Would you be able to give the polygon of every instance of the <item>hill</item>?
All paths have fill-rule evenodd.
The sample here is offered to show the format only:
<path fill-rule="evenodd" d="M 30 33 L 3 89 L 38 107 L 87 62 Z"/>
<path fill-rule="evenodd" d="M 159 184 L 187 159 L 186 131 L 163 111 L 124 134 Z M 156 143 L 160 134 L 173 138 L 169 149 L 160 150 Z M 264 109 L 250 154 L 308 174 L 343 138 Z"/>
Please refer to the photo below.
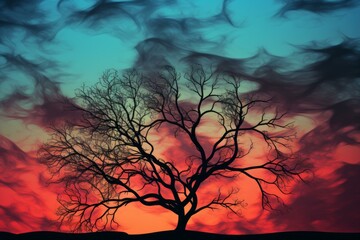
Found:
<path fill-rule="evenodd" d="M 42 239 L 61 240 L 101 240 L 103 239 L 110 240 L 173 240 L 229 240 L 295 240 L 299 239 L 303 240 L 305 239 L 328 240 L 349 240 L 360 239 L 360 233 L 347 233 L 313 232 L 284 232 L 264 234 L 242 235 L 227 235 L 193 231 L 187 231 L 181 234 L 173 231 L 166 231 L 162 232 L 158 232 L 146 234 L 131 235 L 121 232 L 108 232 L 86 233 L 78 233 L 44 232 L 33 232 L 18 234 L 14 234 L 6 232 L 0 232 L 0 239 L 5 240 L 38 240 Z"/>

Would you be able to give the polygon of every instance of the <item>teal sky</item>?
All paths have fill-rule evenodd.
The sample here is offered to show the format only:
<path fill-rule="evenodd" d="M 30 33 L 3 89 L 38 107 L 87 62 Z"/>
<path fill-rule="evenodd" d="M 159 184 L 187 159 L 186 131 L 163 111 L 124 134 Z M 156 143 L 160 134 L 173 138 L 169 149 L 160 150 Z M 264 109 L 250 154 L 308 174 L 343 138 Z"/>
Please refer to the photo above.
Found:
<path fill-rule="evenodd" d="M 360 36 L 357 23 L 360 22 L 360 7 L 342 9 L 329 13 L 317 13 L 301 10 L 287 12 L 283 18 L 274 16 L 281 8 L 283 3 L 279 1 L 246 0 L 238 1 L 226 1 L 224 6 L 228 19 L 220 15 L 223 7 L 223 1 L 160 1 L 152 6 L 137 6 L 129 1 L 128 16 L 124 13 L 117 15 L 111 10 L 103 16 L 84 17 L 73 20 L 72 14 L 77 11 L 88 11 L 96 1 L 60 1 L 57 9 L 55 0 L 50 0 L 38 4 L 39 16 L 28 16 L 23 20 L 18 21 L 24 25 L 44 21 L 48 28 L 39 33 L 32 32 L 23 27 L 8 28 L 4 27 L 3 44 L 0 48 L 1 53 L 24 57 L 31 62 L 45 66 L 41 71 L 49 75 L 50 79 L 61 83 L 61 88 L 65 95 L 72 96 L 75 88 L 79 87 L 82 83 L 96 82 L 103 71 L 109 68 L 124 69 L 134 66 L 136 60 L 139 56 L 135 48 L 139 42 L 149 38 L 159 38 L 172 41 L 175 46 L 185 51 L 194 51 L 204 53 L 209 53 L 231 58 L 245 58 L 253 56 L 261 49 L 265 49 L 271 54 L 278 56 L 288 56 L 297 51 L 297 46 L 302 46 L 317 42 L 331 44 L 336 44 L 342 41 L 344 37 L 355 38 Z M 26 87 L 28 94 L 32 92 L 33 84 L 32 79 L 14 63 L 6 63 L 5 59 L 0 57 L 2 65 L 1 88 L 1 96 L 7 96 L 15 88 Z M 184 23 L 183 30 L 173 22 L 166 26 L 155 27 L 150 25 L 155 21 L 160 19 L 165 20 L 178 20 Z M 184 55 L 167 56 L 176 64 Z M 54 62 L 57 66 L 47 66 L 49 61 Z M 21 15 L 28 13 L 19 11 Z M 134 19 L 129 18 L 132 13 Z M 17 11 L 16 6 L 13 11 Z"/>

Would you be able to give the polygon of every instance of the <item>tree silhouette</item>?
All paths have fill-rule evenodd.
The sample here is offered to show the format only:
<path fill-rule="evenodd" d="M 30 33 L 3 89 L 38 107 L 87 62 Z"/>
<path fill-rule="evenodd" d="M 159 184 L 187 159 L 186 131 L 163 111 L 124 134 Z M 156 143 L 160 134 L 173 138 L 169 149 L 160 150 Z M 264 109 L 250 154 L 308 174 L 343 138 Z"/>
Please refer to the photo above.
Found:
<path fill-rule="evenodd" d="M 69 122 L 60 127 L 52 127 L 52 138 L 40 149 L 40 156 L 47 165 L 56 181 L 65 183 L 66 188 L 59 198 L 61 206 L 58 212 L 62 223 L 72 221 L 75 230 L 101 230 L 117 225 L 115 216 L 120 208 L 131 203 L 140 203 L 146 206 L 160 206 L 176 214 L 178 218 L 176 230 L 183 231 L 191 217 L 203 210 L 223 207 L 235 213 L 244 202 L 237 200 L 238 190 L 235 186 L 223 191 L 221 187 L 213 196 L 200 194 L 200 190 L 207 187 L 207 183 L 215 179 L 236 179 L 241 175 L 253 180 L 261 194 L 262 206 L 267 209 L 273 209 L 275 202 L 282 203 L 281 194 L 287 192 L 288 181 L 298 178 L 302 180 L 299 161 L 291 151 L 289 144 L 294 135 L 291 125 L 284 123 L 284 114 L 280 114 L 267 98 L 242 92 L 241 78 L 233 74 L 207 70 L 200 66 L 194 66 L 182 76 L 170 65 L 155 73 L 143 73 L 133 70 L 122 73 L 112 70 L 105 72 L 98 83 L 91 87 L 83 87 L 77 91 L 77 99 L 76 110 L 82 112 L 82 117 L 75 122 Z M 185 150 L 186 156 L 175 156 L 170 153 L 164 155 L 158 148 L 162 148 L 157 136 L 166 131 L 172 131 L 171 136 L 166 136 L 189 144 L 194 148 Z M 252 157 L 250 153 L 258 147 L 266 150 L 266 155 L 261 159 Z"/>

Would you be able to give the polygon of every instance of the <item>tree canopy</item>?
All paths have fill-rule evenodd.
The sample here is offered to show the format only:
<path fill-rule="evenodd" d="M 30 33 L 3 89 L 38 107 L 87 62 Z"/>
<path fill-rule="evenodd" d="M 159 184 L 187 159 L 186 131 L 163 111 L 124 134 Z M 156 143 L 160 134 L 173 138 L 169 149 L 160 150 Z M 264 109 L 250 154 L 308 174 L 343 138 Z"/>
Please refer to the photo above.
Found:
<path fill-rule="evenodd" d="M 109 70 L 104 73 L 96 85 L 83 87 L 76 92 L 77 102 L 73 106 L 81 117 L 60 127 L 53 127 L 51 139 L 40 149 L 40 157 L 49 168 L 55 180 L 66 183 L 65 191 L 59 196 L 60 207 L 59 212 L 62 222 L 75 222 L 74 230 L 99 230 L 117 226 L 116 217 L 122 207 L 132 203 L 140 203 L 146 206 L 160 206 L 174 213 L 178 218 L 177 230 L 184 230 L 190 218 L 201 211 L 221 207 L 237 213 L 237 208 L 243 204 L 241 192 L 236 186 L 215 189 L 211 196 L 203 194 L 208 182 L 214 179 L 236 179 L 240 176 L 249 178 L 255 183 L 261 196 L 262 206 L 267 209 L 273 209 L 276 203 L 282 203 L 280 195 L 288 192 L 287 188 L 289 181 L 302 178 L 303 170 L 299 159 L 291 150 L 291 141 L 295 136 L 292 126 L 284 120 L 285 114 L 280 112 L 269 96 L 254 95 L 244 89 L 242 77 L 230 73 L 213 71 L 199 66 L 193 66 L 183 74 L 178 73 L 173 66 L 168 66 L 157 72 L 143 72 L 135 70 L 123 71 Z M 183 150 L 183 155 L 174 155 L 161 144 L 159 138 L 171 143 L 172 139 L 186 143 L 189 147 Z M 263 152 L 262 158 L 255 158 L 250 154 L 254 151 Z"/>

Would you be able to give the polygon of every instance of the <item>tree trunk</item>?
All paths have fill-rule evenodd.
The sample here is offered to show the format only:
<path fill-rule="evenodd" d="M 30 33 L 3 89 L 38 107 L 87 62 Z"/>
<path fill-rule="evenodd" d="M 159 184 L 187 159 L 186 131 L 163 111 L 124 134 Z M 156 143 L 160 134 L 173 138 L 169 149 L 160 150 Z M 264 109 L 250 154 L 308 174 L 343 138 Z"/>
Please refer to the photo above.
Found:
<path fill-rule="evenodd" d="M 189 217 L 182 215 L 178 215 L 178 221 L 175 231 L 182 232 L 184 232 L 186 230 L 186 226 L 189 220 Z"/>

